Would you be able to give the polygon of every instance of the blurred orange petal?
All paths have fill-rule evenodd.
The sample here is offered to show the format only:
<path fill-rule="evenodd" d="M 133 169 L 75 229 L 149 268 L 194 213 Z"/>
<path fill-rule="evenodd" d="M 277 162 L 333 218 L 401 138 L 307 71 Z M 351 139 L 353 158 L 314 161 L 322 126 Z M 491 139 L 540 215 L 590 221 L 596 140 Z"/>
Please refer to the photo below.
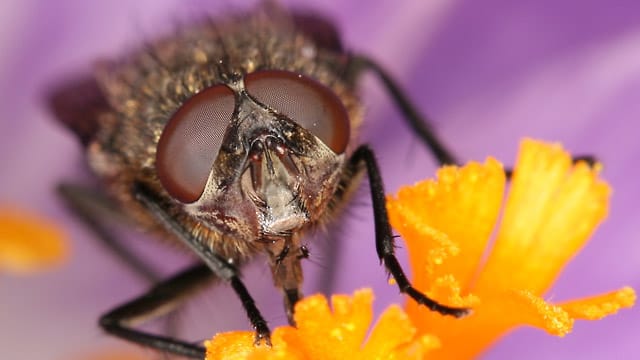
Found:
<path fill-rule="evenodd" d="M 69 251 L 67 237 L 63 230 L 56 224 L 40 215 L 13 207 L 0 207 L 0 270 L 15 273 L 28 273 L 60 264 L 67 256 Z"/>

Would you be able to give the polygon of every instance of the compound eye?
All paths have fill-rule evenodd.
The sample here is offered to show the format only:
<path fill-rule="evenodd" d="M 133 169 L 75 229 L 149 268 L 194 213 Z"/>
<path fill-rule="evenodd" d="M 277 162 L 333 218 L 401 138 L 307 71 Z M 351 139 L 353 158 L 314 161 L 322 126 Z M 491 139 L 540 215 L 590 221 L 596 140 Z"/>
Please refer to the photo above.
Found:
<path fill-rule="evenodd" d="M 348 115 L 342 102 L 332 90 L 319 82 L 306 76 L 287 71 L 273 70 L 266 70 L 247 74 L 244 80 L 246 90 L 254 99 L 296 122 L 316 136 L 337 154 L 344 153 L 349 139 L 349 122 Z"/>
<path fill-rule="evenodd" d="M 203 192 L 211 170 L 222 143 L 225 131 L 232 118 L 235 107 L 235 96 L 231 89 L 223 85 L 216 85 L 197 94 L 185 102 L 174 114 L 166 125 L 160 137 L 157 149 L 156 160 L 157 174 L 162 185 L 171 196 L 184 203 L 190 203 L 199 199 Z"/>

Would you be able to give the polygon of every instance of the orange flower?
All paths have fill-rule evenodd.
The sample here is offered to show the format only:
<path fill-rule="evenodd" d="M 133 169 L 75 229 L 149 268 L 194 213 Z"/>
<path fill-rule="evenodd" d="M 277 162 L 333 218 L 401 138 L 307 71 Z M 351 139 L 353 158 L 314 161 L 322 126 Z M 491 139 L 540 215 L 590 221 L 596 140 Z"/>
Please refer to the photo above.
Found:
<path fill-rule="evenodd" d="M 207 352 L 207 360 L 229 359 L 337 359 L 423 359 L 425 353 L 439 346 L 438 338 L 428 335 L 418 335 L 410 320 L 401 308 L 395 305 L 390 306 L 380 317 L 369 334 L 369 329 L 372 319 L 372 306 L 373 296 L 370 290 L 355 291 L 352 297 L 341 295 L 332 296 L 332 312 L 325 297 L 321 295 L 310 296 L 300 301 L 296 306 L 295 318 L 298 328 L 287 326 L 277 328 L 272 335 L 272 347 L 254 345 L 254 332 L 233 332 L 218 334 L 210 341 L 206 342 Z"/>
<path fill-rule="evenodd" d="M 27 273 L 58 264 L 66 257 L 68 252 L 66 236 L 60 228 L 48 220 L 38 215 L 14 208 L 0 208 L 0 271 L 6 271 L 16 273 Z"/>
<path fill-rule="evenodd" d="M 441 168 L 437 173 L 438 180 L 429 180 L 401 189 L 395 198 L 389 198 L 387 206 L 392 224 L 405 240 L 412 270 L 414 286 L 445 304 L 473 307 L 474 314 L 464 319 L 455 319 L 434 313 L 408 299 L 406 311 L 421 334 L 436 334 L 443 346 L 428 356 L 432 358 L 452 359 L 470 358 L 480 353 L 507 331 L 519 325 L 536 326 L 561 337 L 571 331 L 575 319 L 597 319 L 616 312 L 621 308 L 632 306 L 635 300 L 634 290 L 627 288 L 593 297 L 556 304 L 547 303 L 541 297 L 551 286 L 566 264 L 584 244 L 607 214 L 610 187 L 598 177 L 600 165 L 592 167 L 583 162 L 573 165 L 568 153 L 558 145 L 551 145 L 531 140 L 523 140 L 508 195 L 503 206 L 506 178 L 501 164 L 490 157 L 484 164 L 472 162 L 461 168 L 450 166 Z"/>
<path fill-rule="evenodd" d="M 554 335 L 562 336 L 571 331 L 575 319 L 599 319 L 635 303 L 635 292 L 630 288 L 558 304 L 551 304 L 540 298 L 551 286 L 564 266 L 584 244 L 607 213 L 610 187 L 598 177 L 600 165 L 592 167 L 585 163 L 572 164 L 571 157 L 559 146 L 524 140 L 508 195 L 505 200 L 506 177 L 501 164 L 490 157 L 484 164 L 471 163 L 463 167 L 444 167 L 438 171 L 438 181 L 428 180 L 403 189 L 387 202 L 391 223 L 406 241 L 415 286 L 435 299 L 450 305 L 473 307 L 474 313 L 463 320 L 444 317 L 408 300 L 405 313 L 395 305 L 388 308 L 367 338 L 367 331 L 372 318 L 371 308 L 372 296 L 369 291 L 356 292 L 352 297 L 332 296 L 333 314 L 324 298 L 318 295 L 303 299 L 296 307 L 297 329 L 289 326 L 276 329 L 272 337 L 273 347 L 254 346 L 254 332 L 235 332 L 220 334 L 207 344 L 208 359 L 332 359 L 355 358 L 421 359 L 426 357 L 436 359 L 470 358 L 480 353 L 507 331 L 519 325 L 527 325 L 539 327 Z"/>

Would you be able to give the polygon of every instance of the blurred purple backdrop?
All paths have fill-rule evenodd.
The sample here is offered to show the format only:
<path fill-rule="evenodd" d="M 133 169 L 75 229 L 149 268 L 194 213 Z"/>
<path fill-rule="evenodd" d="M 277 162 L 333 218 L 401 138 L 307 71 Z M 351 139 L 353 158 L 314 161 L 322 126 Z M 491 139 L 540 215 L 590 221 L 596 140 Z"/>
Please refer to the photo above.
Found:
<path fill-rule="evenodd" d="M 609 218 L 582 252 L 569 265 L 547 297 L 558 301 L 602 292 L 629 284 L 640 290 L 640 246 L 637 225 L 640 203 L 639 168 L 640 148 L 640 3 L 632 0 L 562 1 L 384 1 L 289 1 L 300 7 L 317 9 L 336 20 L 349 48 L 371 54 L 391 71 L 417 104 L 434 119 L 435 128 L 462 159 L 481 159 L 492 154 L 507 163 L 513 162 L 519 139 L 524 136 L 563 142 L 573 153 L 594 153 L 605 163 L 604 176 L 615 188 Z M 95 2 L 76 0 L 36 1 L 4 1 L 0 7 L 0 201 L 38 210 L 66 226 L 72 238 L 73 258 L 63 268 L 31 277 L 4 276 L 0 288 L 0 350 L 7 359 L 66 359 L 89 351 L 122 345 L 102 334 L 95 323 L 98 315 L 118 303 L 139 293 L 146 287 L 104 252 L 87 231 L 65 212 L 52 190 L 59 181 L 89 182 L 78 143 L 44 110 L 40 97 L 47 84 L 78 71 L 88 71 L 93 60 L 117 55 L 171 28 L 176 20 L 229 7 L 232 2 L 212 7 L 209 1 L 154 0 Z M 486 359 L 568 359 L 637 358 L 640 312 L 637 308 L 598 322 L 578 322 L 572 334 L 560 340 L 535 329 L 518 329 L 485 354 Z M 319 281 L 315 275 L 330 266 L 338 272 L 334 291 L 351 293 L 356 287 L 375 287 L 377 311 L 400 298 L 388 285 L 374 253 L 372 222 L 367 196 L 359 196 L 345 214 L 343 226 L 332 234 L 332 240 L 318 239 L 310 245 L 318 256 L 306 265 L 305 293 L 317 292 Z M 363 138 L 377 149 L 388 191 L 433 174 L 436 165 L 407 130 L 377 83 L 368 77 L 362 87 L 368 113 Z M 180 315 L 191 339 L 206 338 L 218 330 L 249 328 L 231 291 L 219 286 Z M 280 298 L 271 287 L 270 273 L 261 259 L 244 271 L 246 281 L 272 325 L 285 322 Z M 156 260 L 168 274 L 187 263 L 183 256 L 129 234 L 134 246 Z M 325 251 L 329 246 L 339 246 L 335 256 Z"/>

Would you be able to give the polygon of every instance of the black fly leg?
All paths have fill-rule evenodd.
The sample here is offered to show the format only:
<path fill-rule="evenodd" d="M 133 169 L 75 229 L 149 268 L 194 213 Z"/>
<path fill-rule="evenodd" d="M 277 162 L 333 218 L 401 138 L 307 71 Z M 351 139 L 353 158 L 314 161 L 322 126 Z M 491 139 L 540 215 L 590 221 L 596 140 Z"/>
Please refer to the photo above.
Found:
<path fill-rule="evenodd" d="M 57 186 L 57 191 L 63 200 L 67 208 L 91 230 L 102 245 L 138 277 L 149 285 L 155 284 L 162 280 L 157 271 L 117 238 L 106 225 L 105 218 L 117 222 L 126 223 L 127 221 L 107 197 L 103 193 L 88 187 L 74 184 L 62 183 Z M 176 311 L 166 315 L 165 333 L 172 336 L 176 335 L 178 326 L 178 319 Z"/>
<path fill-rule="evenodd" d="M 104 315 L 100 319 L 100 325 L 106 332 L 135 343 L 162 351 L 196 359 L 202 359 L 206 356 L 204 347 L 192 344 L 170 337 L 152 334 L 134 329 L 132 327 L 147 320 L 161 316 L 172 310 L 190 295 L 207 284 L 213 279 L 214 275 L 206 265 L 200 263 L 155 286 L 143 295 L 120 306 Z"/>
<path fill-rule="evenodd" d="M 444 144 L 429 125 L 428 119 L 423 116 L 420 113 L 409 100 L 409 98 L 382 67 L 372 60 L 365 56 L 361 55 L 352 55 L 347 75 L 352 81 L 356 81 L 363 72 L 363 71 L 370 70 L 380 79 L 394 102 L 404 116 L 404 119 L 414 132 L 432 153 L 441 165 L 452 165 L 459 164 L 454 155 Z"/>
<path fill-rule="evenodd" d="M 175 309 L 182 302 L 217 277 L 206 264 L 198 264 L 153 287 L 146 293 L 104 314 L 100 319 L 100 326 L 107 332 L 122 339 L 161 351 L 195 359 L 202 359 L 206 356 L 204 347 L 171 337 L 148 333 L 133 328 L 141 323 L 163 315 Z M 246 289 L 238 277 L 234 276 L 229 281 L 241 300 L 252 322 L 263 322 L 264 328 L 261 334 L 258 325 L 256 325 L 257 339 L 265 339 L 269 344 L 269 335 L 266 326 Z"/>
<path fill-rule="evenodd" d="M 429 125 L 428 118 L 422 115 L 410 101 L 408 97 L 395 82 L 389 74 L 378 64 L 366 56 L 357 54 L 351 56 L 347 76 L 353 83 L 364 71 L 368 70 L 375 74 L 382 82 L 383 85 L 402 114 L 404 119 L 417 136 L 427 147 L 432 153 L 440 165 L 460 165 L 453 153 L 448 149 Z M 574 156 L 572 162 L 585 161 L 590 164 L 594 164 L 596 161 L 595 157 L 590 155 Z M 513 172 L 511 168 L 505 168 L 506 176 L 510 179 Z"/>
<path fill-rule="evenodd" d="M 213 273 L 204 265 L 199 265 L 184 272 L 155 286 L 144 295 L 121 306 L 102 316 L 99 321 L 101 327 L 109 333 L 128 340 L 163 351 L 194 358 L 204 359 L 204 348 L 177 340 L 171 337 L 146 333 L 131 328 L 135 323 L 164 315 L 168 316 L 167 320 L 168 332 L 171 333 L 175 326 L 172 310 L 178 305 L 179 301 L 213 278 Z M 160 279 L 155 270 L 141 259 L 115 237 L 100 219 L 109 218 L 119 220 L 120 215 L 107 198 L 101 193 L 86 187 L 70 184 L 60 184 L 57 190 L 65 202 L 66 206 L 94 232 L 97 239 L 139 277 L 151 284 L 157 283 Z"/>
<path fill-rule="evenodd" d="M 351 158 L 349 164 L 353 169 L 357 169 L 364 162 L 369 180 L 372 203 L 374 214 L 374 218 L 377 254 L 385 266 L 388 271 L 395 280 L 401 292 L 406 294 L 420 304 L 424 305 L 431 310 L 446 315 L 457 317 L 463 317 L 469 313 L 471 309 L 450 307 L 441 304 L 429 298 L 424 294 L 414 288 L 409 281 L 395 255 L 395 248 L 394 239 L 388 217 L 386 206 L 384 188 L 379 169 L 373 152 L 368 146 L 363 145 L 356 149 Z"/>
<path fill-rule="evenodd" d="M 181 240 L 195 251 L 204 262 L 186 270 L 154 287 L 145 294 L 122 305 L 102 316 L 100 320 L 101 327 L 106 331 L 123 339 L 162 351 L 196 359 L 203 359 L 205 355 L 205 349 L 201 346 L 192 344 L 175 338 L 148 333 L 134 328 L 138 324 L 155 317 L 161 316 L 172 310 L 188 297 L 215 278 L 219 278 L 228 281 L 240 299 L 249 318 L 256 331 L 256 342 L 263 340 L 270 345 L 270 332 L 254 301 L 239 277 L 235 268 L 186 231 L 158 206 L 156 201 L 141 188 L 136 191 L 138 200 L 148 208 L 166 228 L 170 230 Z"/>
<path fill-rule="evenodd" d="M 62 198 L 67 208 L 93 231 L 100 242 L 140 278 L 149 284 L 153 284 L 161 280 L 157 272 L 150 264 L 146 264 L 142 259 L 123 244 L 110 232 L 101 219 L 107 218 L 124 222 L 124 219 L 118 219 L 122 216 L 115 208 L 107 197 L 100 192 L 84 186 L 64 183 L 57 186 L 57 192 Z"/>
<path fill-rule="evenodd" d="M 136 190 L 137 199 L 170 231 L 196 254 L 200 257 L 200 258 L 216 276 L 230 283 L 240 300 L 250 321 L 256 332 L 256 343 L 260 343 L 263 339 L 270 346 L 270 331 L 266 322 L 257 307 L 252 297 L 239 277 L 237 269 L 208 246 L 195 237 L 187 231 L 166 212 L 160 207 L 159 203 L 143 186 L 139 186 Z"/>

